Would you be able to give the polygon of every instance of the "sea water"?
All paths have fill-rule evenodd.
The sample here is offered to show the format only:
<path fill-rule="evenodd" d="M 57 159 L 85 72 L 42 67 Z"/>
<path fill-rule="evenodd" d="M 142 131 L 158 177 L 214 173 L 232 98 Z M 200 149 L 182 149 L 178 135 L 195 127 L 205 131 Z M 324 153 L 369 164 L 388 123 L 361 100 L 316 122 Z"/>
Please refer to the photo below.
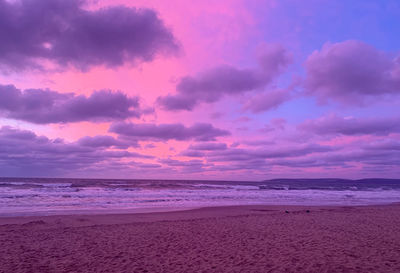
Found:
<path fill-rule="evenodd" d="M 202 207 L 241 205 L 344 205 L 361 205 L 384 204 L 400 202 L 400 180 L 380 179 L 349 180 L 335 179 L 277 179 L 259 182 L 245 181 L 144 180 L 114 180 L 90 179 L 23 178 L 0 178 L 0 216 L 43 215 L 103 213 L 143 212 L 179 210 Z"/>

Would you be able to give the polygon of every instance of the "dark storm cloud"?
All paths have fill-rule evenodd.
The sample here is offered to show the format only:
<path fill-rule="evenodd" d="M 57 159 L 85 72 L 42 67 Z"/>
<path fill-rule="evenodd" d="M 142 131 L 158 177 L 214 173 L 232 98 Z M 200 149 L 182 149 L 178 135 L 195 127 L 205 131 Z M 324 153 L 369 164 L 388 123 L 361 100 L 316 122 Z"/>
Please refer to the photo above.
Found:
<path fill-rule="evenodd" d="M 76 95 L 72 93 L 60 93 L 45 89 L 29 89 L 22 91 L 16 88 L 12 85 L 0 85 L 0 116 L 8 118 L 40 124 L 55 123 L 61 123 L 85 121 L 101 121 L 122 120 L 131 117 L 140 117 L 142 113 L 147 111 L 139 108 L 139 97 L 129 97 L 120 91 L 114 92 L 108 90 L 94 91 L 90 96 Z"/>
<path fill-rule="evenodd" d="M 159 54 L 177 53 L 178 46 L 171 32 L 166 27 L 153 9 L 139 9 L 122 6 L 107 7 L 96 10 L 90 10 L 84 9 L 85 0 L 28 0 L 12 1 L 0 0 L 0 66 L 4 69 L 12 69 L 17 70 L 35 67 L 41 68 L 40 59 L 48 60 L 62 66 L 71 65 L 81 69 L 86 69 L 94 65 L 105 65 L 109 67 L 119 66 L 129 62 L 151 61 Z"/>

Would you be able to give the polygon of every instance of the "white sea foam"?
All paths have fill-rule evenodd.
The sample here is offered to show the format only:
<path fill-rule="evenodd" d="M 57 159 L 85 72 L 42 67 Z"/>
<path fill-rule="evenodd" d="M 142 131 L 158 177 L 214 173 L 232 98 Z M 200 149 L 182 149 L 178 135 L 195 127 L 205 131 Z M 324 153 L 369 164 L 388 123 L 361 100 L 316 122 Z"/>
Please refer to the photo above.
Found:
<path fill-rule="evenodd" d="M 168 181 L 164 185 L 162 181 L 129 183 L 121 181 L 103 182 L 90 181 L 87 185 L 80 181 L 82 186 L 71 187 L 74 181 L 70 183 L 53 181 L 40 183 L 33 181 L 14 182 L 10 181 L 8 186 L 4 186 L 4 180 L 0 189 L 0 216 L 11 215 L 50 214 L 48 213 L 59 214 L 86 212 L 99 213 L 121 211 L 143 211 L 172 210 L 196 207 L 215 206 L 261 204 L 272 205 L 358 205 L 381 204 L 400 202 L 400 188 L 393 189 L 386 187 L 365 188 L 355 187 L 326 187 L 326 189 L 292 189 L 287 185 L 268 185 L 264 187 L 255 184 L 247 185 L 243 183 L 213 183 L 193 182 L 187 183 Z"/>

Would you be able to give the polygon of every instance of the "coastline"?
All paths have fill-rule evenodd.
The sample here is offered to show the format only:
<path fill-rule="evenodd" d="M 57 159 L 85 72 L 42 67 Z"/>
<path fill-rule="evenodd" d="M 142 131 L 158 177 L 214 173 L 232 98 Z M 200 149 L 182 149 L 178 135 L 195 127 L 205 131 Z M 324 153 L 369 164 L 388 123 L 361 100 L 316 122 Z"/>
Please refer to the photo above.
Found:
<path fill-rule="evenodd" d="M 154 211 L 154 209 L 128 210 L 111 210 L 107 212 L 103 211 L 76 211 L 77 213 L 70 212 L 52 213 L 46 215 L 41 212 L 37 214 L 17 215 L 0 215 L 0 226 L 14 224 L 19 225 L 37 221 L 43 221 L 50 224 L 55 223 L 62 223 L 65 225 L 77 226 L 102 225 L 125 224 L 143 222 L 174 221 L 179 220 L 190 220 L 202 218 L 209 218 L 250 215 L 265 215 L 267 212 L 272 213 L 282 213 L 286 211 L 297 214 L 308 210 L 315 212 L 327 210 L 336 210 L 361 208 L 400 207 L 400 203 L 390 203 L 388 204 L 358 205 L 310 205 L 306 206 L 290 205 L 247 205 L 225 206 L 192 207 L 182 208 L 169 208 L 165 210 Z"/>
<path fill-rule="evenodd" d="M 141 221 L 151 222 L 171 218 L 171 220 L 185 220 L 196 219 L 200 215 L 207 217 L 207 215 L 215 215 L 215 217 L 233 216 L 237 216 L 245 214 L 257 214 L 256 211 L 283 211 L 290 210 L 294 211 L 299 210 L 313 210 L 317 211 L 322 209 L 343 208 L 360 208 L 390 206 L 400 206 L 400 202 L 392 202 L 394 203 L 378 204 L 352 205 L 345 204 L 339 205 L 335 204 L 329 205 L 282 205 L 257 204 L 245 205 L 224 205 L 218 206 L 159 208 L 121 209 L 87 210 L 65 211 L 47 211 L 37 212 L 0 214 L 0 226 L 6 224 L 19 224 L 31 221 L 43 220 L 47 219 L 51 222 L 62 219 L 72 221 L 76 218 L 81 218 L 90 219 L 97 223 L 97 219 L 107 220 L 106 223 L 113 223 L 117 224 L 122 223 L 117 219 L 126 219 L 126 224 L 130 221 L 136 222 Z"/>
<path fill-rule="evenodd" d="M 400 204 L 369 206 L 324 206 L 318 207 L 306 206 L 245 206 L 202 208 L 191 210 L 168 212 L 129 214 L 40 216 L 0 218 L 0 257 L 4 258 L 0 266 L 0 272 L 194 272 L 400 272 Z"/>

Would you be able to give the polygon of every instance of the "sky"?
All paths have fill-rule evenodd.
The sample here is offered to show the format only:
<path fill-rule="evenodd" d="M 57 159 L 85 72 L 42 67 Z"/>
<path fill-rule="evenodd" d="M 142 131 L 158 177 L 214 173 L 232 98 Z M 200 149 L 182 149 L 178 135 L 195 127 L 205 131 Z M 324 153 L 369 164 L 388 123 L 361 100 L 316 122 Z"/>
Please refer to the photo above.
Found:
<path fill-rule="evenodd" d="M 228 1 L 142 0 L 0 0 L 0 176 L 37 177 L 74 177 L 91 178 L 261 180 L 277 178 L 400 178 L 400 19 L 400 2 L 396 0 L 361 0 L 347 1 L 325 0 L 232 0 Z"/>

